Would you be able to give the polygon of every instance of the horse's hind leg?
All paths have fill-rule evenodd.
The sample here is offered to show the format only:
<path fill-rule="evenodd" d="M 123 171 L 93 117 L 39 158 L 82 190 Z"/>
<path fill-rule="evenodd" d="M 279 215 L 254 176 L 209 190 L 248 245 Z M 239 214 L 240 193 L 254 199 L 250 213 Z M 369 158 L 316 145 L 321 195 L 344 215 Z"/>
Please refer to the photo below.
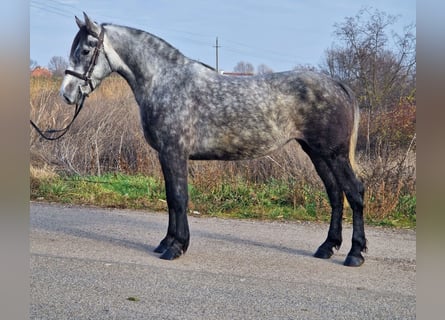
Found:
<path fill-rule="evenodd" d="M 331 167 L 337 181 L 345 194 L 353 212 L 353 225 L 352 246 L 344 263 L 347 266 L 359 266 L 365 262 L 361 252 L 366 252 L 367 249 L 364 229 L 363 210 L 363 205 L 364 189 L 363 185 L 356 177 L 351 166 L 347 155 L 340 154 L 333 157 L 330 167 Z"/>
<path fill-rule="evenodd" d="M 188 247 L 190 235 L 187 217 L 188 192 L 187 179 L 187 159 L 176 154 L 162 153 L 159 156 L 165 181 L 169 218 L 169 224 L 166 236 L 155 250 L 155 252 L 162 253 L 160 259 L 172 260 L 185 253 Z"/>
<path fill-rule="evenodd" d="M 343 192 L 330 168 L 322 157 L 316 152 L 310 149 L 310 148 L 304 141 L 299 141 L 304 151 L 308 154 L 311 159 L 318 174 L 322 180 L 326 189 L 332 209 L 331 216 L 330 225 L 327 238 L 314 254 L 315 257 L 325 259 L 330 258 L 334 253 L 333 248 L 339 249 L 342 243 L 342 225 L 343 203 Z"/>

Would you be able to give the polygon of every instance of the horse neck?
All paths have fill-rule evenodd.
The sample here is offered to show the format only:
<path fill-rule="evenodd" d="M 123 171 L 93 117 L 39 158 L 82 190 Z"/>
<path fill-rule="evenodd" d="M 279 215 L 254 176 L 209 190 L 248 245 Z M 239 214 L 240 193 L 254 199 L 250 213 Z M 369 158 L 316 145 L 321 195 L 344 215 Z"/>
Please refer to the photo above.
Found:
<path fill-rule="evenodd" d="M 135 93 L 138 89 L 150 87 L 154 79 L 161 76 L 167 70 L 186 64 L 188 59 L 175 48 L 163 40 L 149 33 L 126 27 L 111 25 L 105 25 L 107 41 L 105 45 L 108 58 L 113 70 L 125 78 Z"/>

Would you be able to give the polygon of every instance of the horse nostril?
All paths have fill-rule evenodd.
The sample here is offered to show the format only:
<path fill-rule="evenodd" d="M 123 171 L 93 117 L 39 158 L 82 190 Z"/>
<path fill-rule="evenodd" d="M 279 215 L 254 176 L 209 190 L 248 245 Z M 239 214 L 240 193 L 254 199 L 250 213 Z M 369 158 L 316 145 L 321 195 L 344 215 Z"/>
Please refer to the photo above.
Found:
<path fill-rule="evenodd" d="M 71 100 L 64 92 L 63 97 L 66 103 L 71 104 L 75 103 L 72 101 Z"/>

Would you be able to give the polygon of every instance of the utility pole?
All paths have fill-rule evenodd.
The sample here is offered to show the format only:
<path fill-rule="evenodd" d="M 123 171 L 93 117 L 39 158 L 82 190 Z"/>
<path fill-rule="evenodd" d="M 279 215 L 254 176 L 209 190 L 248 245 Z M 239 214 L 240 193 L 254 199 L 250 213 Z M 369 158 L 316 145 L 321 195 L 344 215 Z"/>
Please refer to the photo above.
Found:
<path fill-rule="evenodd" d="M 218 44 L 218 37 L 216 37 L 216 45 L 214 46 L 216 49 L 216 72 L 219 73 L 219 64 L 218 49 L 221 47 Z"/>

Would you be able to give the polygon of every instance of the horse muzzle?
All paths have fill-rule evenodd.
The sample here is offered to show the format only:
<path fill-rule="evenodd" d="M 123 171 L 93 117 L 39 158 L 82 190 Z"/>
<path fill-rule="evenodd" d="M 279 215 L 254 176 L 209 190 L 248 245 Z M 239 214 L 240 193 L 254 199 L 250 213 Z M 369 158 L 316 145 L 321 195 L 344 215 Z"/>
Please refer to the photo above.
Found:
<path fill-rule="evenodd" d="M 84 85 L 78 82 L 80 81 L 76 81 L 71 78 L 66 76 L 62 83 L 60 93 L 66 103 L 70 105 L 77 104 L 86 97 L 93 91 L 93 87 L 91 79 L 86 80 L 80 79 L 85 81 Z M 71 75 L 71 73 L 65 73 Z"/>

